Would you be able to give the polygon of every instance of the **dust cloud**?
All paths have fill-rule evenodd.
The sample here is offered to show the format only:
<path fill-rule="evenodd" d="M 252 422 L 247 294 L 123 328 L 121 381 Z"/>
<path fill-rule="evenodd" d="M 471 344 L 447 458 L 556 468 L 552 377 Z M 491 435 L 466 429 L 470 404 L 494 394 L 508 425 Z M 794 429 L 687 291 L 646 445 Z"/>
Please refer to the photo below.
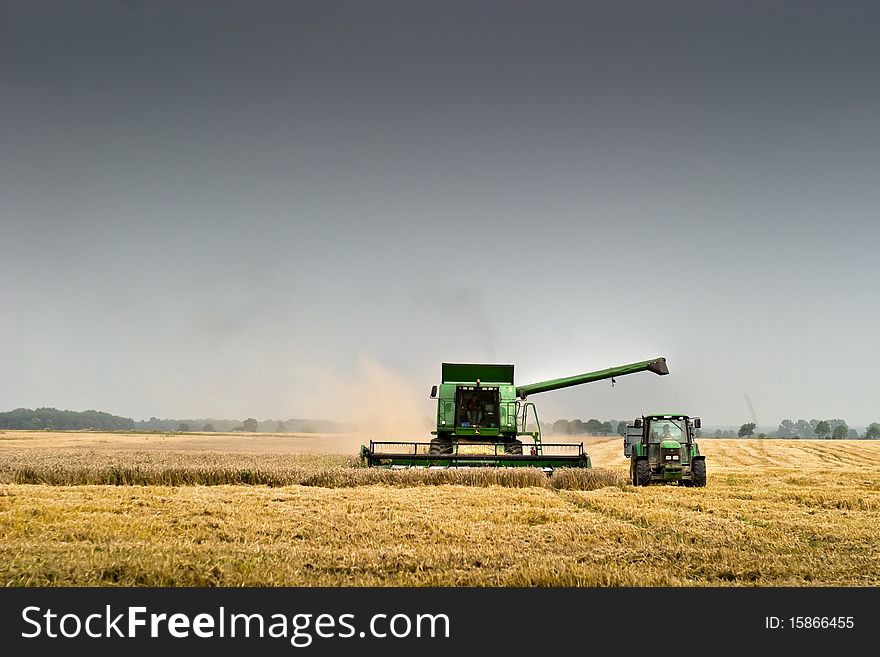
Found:
<path fill-rule="evenodd" d="M 371 356 L 361 355 L 352 376 L 325 370 L 311 373 L 312 389 L 302 401 L 304 406 L 329 418 L 343 422 L 347 430 L 367 440 L 403 440 L 424 442 L 429 441 L 437 402 L 429 398 L 431 382 L 417 381 L 402 373 L 380 363 Z"/>

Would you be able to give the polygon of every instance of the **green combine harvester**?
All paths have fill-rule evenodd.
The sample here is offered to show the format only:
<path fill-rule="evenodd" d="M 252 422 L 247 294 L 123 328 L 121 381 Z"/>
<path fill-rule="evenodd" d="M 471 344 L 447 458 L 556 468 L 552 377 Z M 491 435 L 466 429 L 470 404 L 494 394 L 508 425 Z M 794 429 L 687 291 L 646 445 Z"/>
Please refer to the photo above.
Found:
<path fill-rule="evenodd" d="M 514 385 L 514 366 L 495 364 L 463 364 L 443 363 L 442 368 L 442 384 L 432 387 L 431 398 L 437 400 L 437 421 L 431 442 L 370 442 L 369 446 L 361 445 L 360 457 L 368 466 L 393 468 L 508 467 L 537 467 L 549 472 L 560 467 L 591 468 L 591 461 L 582 444 L 548 444 L 542 442 L 537 410 L 532 402 L 525 401 L 529 395 L 597 381 L 611 379 L 613 385 L 616 377 L 646 371 L 662 375 L 668 374 L 665 357 L 650 360 L 569 377 L 520 386 Z M 528 430 L 530 419 L 534 422 L 535 431 Z"/>
<path fill-rule="evenodd" d="M 700 454 L 695 431 L 701 427 L 701 418 L 680 414 L 654 414 L 635 419 L 633 423 L 627 426 L 624 441 L 624 455 L 630 459 L 630 476 L 633 485 L 644 486 L 654 483 L 672 483 L 680 485 L 702 487 L 706 485 L 707 479 L 705 457 Z"/>

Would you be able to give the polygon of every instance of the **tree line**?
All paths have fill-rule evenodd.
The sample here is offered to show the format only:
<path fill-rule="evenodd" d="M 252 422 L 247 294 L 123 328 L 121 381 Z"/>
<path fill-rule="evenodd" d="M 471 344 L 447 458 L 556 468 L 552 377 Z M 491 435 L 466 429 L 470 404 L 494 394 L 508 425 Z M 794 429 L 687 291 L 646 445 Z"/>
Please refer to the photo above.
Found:
<path fill-rule="evenodd" d="M 163 419 L 152 417 L 148 420 L 135 422 L 137 430 L 152 431 L 205 432 L 250 432 L 273 433 L 334 433 L 344 431 L 346 427 L 341 423 L 325 420 L 291 418 L 284 420 L 269 419 L 259 420 L 251 417 L 243 420 L 206 418 L 196 419 Z"/>
<path fill-rule="evenodd" d="M 14 410 L 0 413 L 0 429 L 42 429 L 65 430 L 85 430 L 92 429 L 108 431 L 127 431 L 136 429 L 136 424 L 132 418 L 126 418 L 95 410 L 77 411 L 61 410 L 53 408 L 41 408 L 33 409 L 19 408 Z"/>
<path fill-rule="evenodd" d="M 713 432 L 696 431 L 697 437 L 734 438 L 756 438 L 815 439 L 880 439 L 880 422 L 870 423 L 861 436 L 857 429 L 849 426 L 844 419 L 835 418 L 826 420 L 783 420 L 776 431 L 768 433 L 757 432 L 757 425 L 751 422 L 742 424 L 739 430 L 717 429 Z M 590 419 L 586 421 L 579 419 L 559 419 L 552 423 L 542 423 L 542 431 L 556 435 L 599 435 L 606 436 L 610 434 L 624 435 L 628 421 Z"/>
<path fill-rule="evenodd" d="M 542 423 L 542 430 L 557 435 L 600 435 L 605 436 L 612 434 L 625 435 L 625 428 L 628 422 L 614 419 L 603 421 L 593 418 L 586 421 L 579 419 L 559 419 L 550 424 Z"/>
<path fill-rule="evenodd" d="M 33 409 L 20 408 L 0 413 L 0 429 L 43 430 L 148 431 L 187 432 L 278 432 L 317 433 L 331 433 L 345 430 L 342 424 L 325 420 L 315 420 L 292 418 L 285 420 L 258 420 L 254 418 L 239 420 L 205 418 L 199 419 L 163 419 L 152 417 L 148 420 L 136 421 L 132 419 L 94 410 L 74 411 L 44 407 Z"/>
<path fill-rule="evenodd" d="M 810 439 L 814 438 L 825 439 L 880 439 L 880 423 L 874 422 L 868 425 L 863 435 L 859 435 L 858 430 L 848 426 L 845 420 L 838 418 L 825 420 L 813 419 L 808 421 L 804 419 L 793 421 L 787 418 L 781 422 L 777 430 L 769 434 L 759 433 L 757 438 Z M 753 437 L 756 430 L 756 423 L 744 423 L 737 433 L 737 437 Z M 722 437 L 720 433 L 716 430 L 716 437 Z"/>

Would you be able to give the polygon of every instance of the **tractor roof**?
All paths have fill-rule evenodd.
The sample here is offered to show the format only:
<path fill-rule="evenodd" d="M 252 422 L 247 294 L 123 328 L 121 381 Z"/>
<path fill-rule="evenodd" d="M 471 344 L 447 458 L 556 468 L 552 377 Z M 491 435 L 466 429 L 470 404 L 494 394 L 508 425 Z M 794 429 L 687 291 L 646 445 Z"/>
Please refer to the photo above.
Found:
<path fill-rule="evenodd" d="M 659 413 L 655 414 L 649 414 L 644 416 L 645 419 L 675 419 L 690 418 L 689 414 L 677 413 Z"/>

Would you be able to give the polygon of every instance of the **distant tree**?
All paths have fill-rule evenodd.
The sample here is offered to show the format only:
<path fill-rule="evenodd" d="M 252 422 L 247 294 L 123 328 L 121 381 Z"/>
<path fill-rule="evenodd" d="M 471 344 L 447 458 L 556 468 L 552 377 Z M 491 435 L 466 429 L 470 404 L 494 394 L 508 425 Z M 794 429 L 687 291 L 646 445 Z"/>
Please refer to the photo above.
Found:
<path fill-rule="evenodd" d="M 626 432 L 627 423 L 624 421 L 620 421 L 617 426 L 617 434 L 621 436 L 625 436 Z"/>
<path fill-rule="evenodd" d="M 864 437 L 867 439 L 880 439 L 880 423 L 874 422 L 869 425 L 866 429 Z"/>
<path fill-rule="evenodd" d="M 762 432 L 758 434 L 758 439 L 766 439 L 767 435 L 763 432 Z"/>
<path fill-rule="evenodd" d="M 854 428 L 850 428 L 848 432 L 847 438 L 852 439 L 859 439 L 859 435 L 857 430 Z"/>
<path fill-rule="evenodd" d="M 832 439 L 838 440 L 847 438 L 849 430 L 846 424 L 838 424 L 834 429 L 832 433 Z"/>
<path fill-rule="evenodd" d="M 602 431 L 602 423 L 597 419 L 593 418 L 588 420 L 586 424 L 586 432 L 591 435 L 599 435 Z"/>
<path fill-rule="evenodd" d="M 574 419 L 568 422 L 567 432 L 571 435 L 585 435 L 588 431 L 588 425 L 579 419 Z"/>
<path fill-rule="evenodd" d="M 781 438 L 792 438 L 797 435 L 796 426 L 790 419 L 784 419 L 780 424 L 776 432 L 776 437 Z"/>
<path fill-rule="evenodd" d="M 248 432 L 256 432 L 258 427 L 258 421 L 253 418 L 248 418 L 243 421 L 242 427 L 243 431 Z"/>
<path fill-rule="evenodd" d="M 738 437 L 751 437 L 756 429 L 756 423 L 746 423 L 741 426 L 738 432 Z"/>
<path fill-rule="evenodd" d="M 828 422 L 832 438 L 835 439 L 834 435 L 837 430 L 838 426 L 843 425 L 847 433 L 841 437 L 845 438 L 849 431 L 849 428 L 845 420 L 838 418 L 833 419 L 828 419 L 827 422 Z"/>
<path fill-rule="evenodd" d="M 553 434 L 560 435 L 568 435 L 568 420 L 563 418 L 564 419 L 558 419 L 554 422 L 552 426 L 552 430 Z"/>
<path fill-rule="evenodd" d="M 286 427 L 284 422 L 279 420 L 276 431 L 279 433 L 283 433 L 286 432 Z"/>
<path fill-rule="evenodd" d="M 189 424 L 184 422 L 180 422 L 178 427 L 178 431 L 181 432 L 188 432 L 191 430 Z"/>
<path fill-rule="evenodd" d="M 601 424 L 600 430 L 604 437 L 613 432 L 613 428 L 611 422 L 607 421 Z"/>
<path fill-rule="evenodd" d="M 814 429 L 814 433 L 818 438 L 823 439 L 827 438 L 831 434 L 831 429 L 828 422 L 824 420 L 817 422 L 817 423 Z"/>
<path fill-rule="evenodd" d="M 203 426 L 202 431 L 205 432 L 213 432 L 214 428 L 213 424 L 209 423 L 208 423 Z"/>
<path fill-rule="evenodd" d="M 716 429 L 715 433 L 715 437 L 718 438 L 722 437 L 723 435 L 723 431 L 720 429 Z"/>
<path fill-rule="evenodd" d="M 815 426 L 803 419 L 799 419 L 795 425 L 795 435 L 803 438 L 807 438 L 814 435 L 814 430 Z"/>

